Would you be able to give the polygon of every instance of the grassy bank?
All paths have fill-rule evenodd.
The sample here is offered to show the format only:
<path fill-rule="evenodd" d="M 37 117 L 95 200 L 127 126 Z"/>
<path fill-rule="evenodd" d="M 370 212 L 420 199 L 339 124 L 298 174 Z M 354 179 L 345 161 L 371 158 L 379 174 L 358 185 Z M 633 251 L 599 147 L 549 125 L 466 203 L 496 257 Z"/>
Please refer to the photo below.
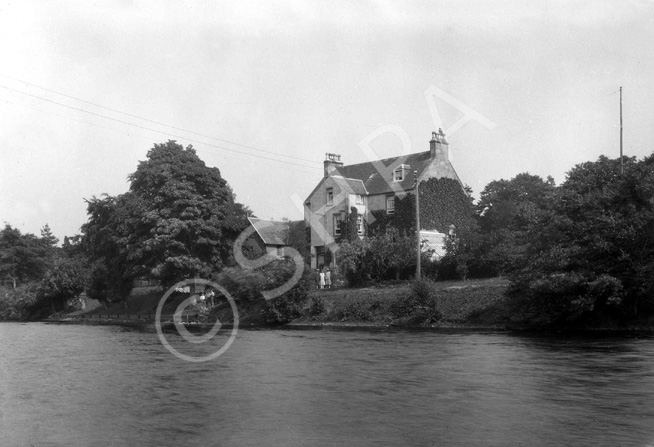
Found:
<path fill-rule="evenodd" d="M 323 324 L 357 326 L 423 326 L 499 327 L 501 323 L 490 310 L 503 302 L 507 281 L 499 279 L 490 279 L 477 281 L 433 283 L 433 303 L 428 306 L 433 312 L 427 312 L 418 304 L 411 302 L 412 291 L 409 284 L 404 284 L 354 289 L 328 289 L 311 291 L 303 309 L 302 315 L 291 323 L 295 325 L 314 325 Z M 152 321 L 162 293 L 158 288 L 137 290 L 124 302 L 105 307 L 101 306 L 60 316 L 91 320 L 108 319 L 116 321 L 141 319 Z M 247 304 L 237 303 L 242 325 L 260 325 L 261 302 Z M 170 297 L 163 310 L 168 319 L 185 296 Z M 231 310 L 224 304 L 213 312 L 213 318 L 231 319 Z"/>
<path fill-rule="evenodd" d="M 415 285 L 408 283 L 353 289 L 331 289 L 310 291 L 307 299 L 302 306 L 301 315 L 288 324 L 296 326 L 379 326 L 505 329 L 527 329 L 599 331 L 645 331 L 650 332 L 654 330 L 654 316 L 648 315 L 635 320 L 622 320 L 617 317 L 593 316 L 568 327 L 548 328 L 535 326 L 528 315 L 522 314 L 505 294 L 509 281 L 504 279 L 493 279 L 443 282 L 429 282 L 428 289 L 416 290 Z M 97 307 L 57 316 L 62 319 L 121 323 L 135 321 L 153 322 L 158 304 L 163 295 L 162 291 L 156 288 L 136 290 L 125 302 L 106 307 L 95 303 Z M 262 317 L 266 302 L 263 298 L 245 303 L 236 299 L 241 326 L 266 326 L 266 320 Z M 222 304 L 213 310 L 206 321 L 211 323 L 217 319 L 224 323 L 232 322 L 231 307 L 223 300 Z M 182 294 L 169 297 L 163 311 L 163 321 L 171 320 L 176 308 L 189 295 Z"/>
<path fill-rule="evenodd" d="M 463 327 L 502 327 L 506 318 L 501 310 L 505 299 L 504 292 L 508 284 L 507 280 L 495 278 L 475 281 L 437 282 L 431 284 L 432 288 L 429 298 L 425 300 L 416 300 L 414 292 L 409 284 L 358 289 L 323 290 L 310 292 L 310 298 L 303 316 L 292 323 L 298 325 L 307 324 L 377 325 Z"/>

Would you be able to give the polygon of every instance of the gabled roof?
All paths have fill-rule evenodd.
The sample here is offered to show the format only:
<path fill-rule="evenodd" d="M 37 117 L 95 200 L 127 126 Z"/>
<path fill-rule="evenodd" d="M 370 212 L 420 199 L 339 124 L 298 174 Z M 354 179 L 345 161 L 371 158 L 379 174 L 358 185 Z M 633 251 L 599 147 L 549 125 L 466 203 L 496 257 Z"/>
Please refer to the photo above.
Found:
<path fill-rule="evenodd" d="M 248 220 L 266 245 L 287 245 L 287 243 L 289 232 L 289 224 L 285 222 L 272 221 L 249 217 Z"/>
<path fill-rule="evenodd" d="M 381 194 L 395 192 L 397 187 L 405 191 L 413 188 L 415 180 L 414 172 L 416 170 L 419 178 L 425 169 L 433 160 L 430 155 L 430 151 L 425 152 L 410 154 L 403 156 L 389 158 L 377 161 L 344 166 L 337 168 L 337 174 L 348 179 L 357 179 L 362 181 L 365 189 L 369 195 Z M 393 182 L 393 171 L 401 165 L 408 165 L 408 169 L 405 174 L 403 180 L 399 182 Z"/>
<path fill-rule="evenodd" d="M 358 179 L 344 178 L 339 175 L 333 175 L 329 177 L 321 179 L 321 180 L 307 197 L 310 198 L 320 189 L 325 181 L 329 178 L 335 182 L 340 188 L 348 193 L 363 195 L 369 195 L 362 180 Z"/>
<path fill-rule="evenodd" d="M 354 178 L 346 178 L 338 176 L 332 176 L 337 184 L 347 191 L 349 193 L 361 195 L 367 195 L 368 193 L 364 184 L 363 180 Z"/>

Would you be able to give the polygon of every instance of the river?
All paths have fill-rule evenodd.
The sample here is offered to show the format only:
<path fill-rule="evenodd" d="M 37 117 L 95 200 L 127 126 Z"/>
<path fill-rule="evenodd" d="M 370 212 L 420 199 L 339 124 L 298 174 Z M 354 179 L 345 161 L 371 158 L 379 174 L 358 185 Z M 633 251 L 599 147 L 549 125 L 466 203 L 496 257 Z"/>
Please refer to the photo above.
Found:
<path fill-rule="evenodd" d="M 230 348 L 214 361 L 194 363 L 181 360 L 164 347 L 155 330 L 112 326 L 1 323 L 0 328 L 0 445 L 5 446 L 489 446 L 654 446 L 654 338 L 650 336 L 558 336 L 476 331 L 410 331 L 378 329 L 307 329 L 240 330 Z M 224 345 L 227 335 L 221 335 L 203 344 L 190 344 L 175 333 L 165 333 L 172 346 L 195 355 Z"/>

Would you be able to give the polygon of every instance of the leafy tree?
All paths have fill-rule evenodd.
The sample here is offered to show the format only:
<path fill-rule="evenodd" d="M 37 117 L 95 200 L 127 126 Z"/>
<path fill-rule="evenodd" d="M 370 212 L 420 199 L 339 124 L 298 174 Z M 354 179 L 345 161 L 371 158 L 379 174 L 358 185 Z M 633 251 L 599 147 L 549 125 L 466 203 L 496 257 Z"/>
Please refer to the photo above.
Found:
<path fill-rule="evenodd" d="M 82 243 L 82 235 L 77 235 L 73 236 L 64 236 L 64 241 L 62 245 L 62 249 L 64 253 L 67 257 L 71 257 L 84 256 L 84 251 Z"/>
<path fill-rule="evenodd" d="M 134 225 L 135 232 L 130 257 L 133 262 L 143 267 L 164 285 L 172 284 L 180 279 L 199 275 L 208 277 L 213 270 L 219 270 L 231 261 L 233 241 L 248 224 L 246 208 L 234 203 L 234 195 L 217 168 L 208 168 L 190 145 L 186 149 L 173 141 L 156 145 L 147 154 L 147 160 L 140 163 L 135 173 L 128 176 L 131 182 L 130 191 L 141 204 L 143 213 Z"/>
<path fill-rule="evenodd" d="M 41 241 L 48 247 L 55 248 L 59 241 L 59 239 L 54 236 L 47 222 L 41 230 Z"/>
<path fill-rule="evenodd" d="M 288 241 L 287 240 L 288 245 L 292 247 L 298 251 L 308 265 L 310 262 L 310 249 L 309 242 L 307 239 L 307 226 L 305 220 L 301 220 L 297 221 L 288 221 L 289 228 Z"/>
<path fill-rule="evenodd" d="M 128 193 L 116 197 L 106 196 L 87 200 L 87 212 L 90 218 L 82 227 L 82 245 L 89 259 L 93 264 L 87 293 L 89 297 L 104 302 L 115 302 L 124 300 L 129 294 L 133 287 L 133 281 L 139 273 L 138 265 L 133 262 L 130 250 L 135 231 L 136 217 L 143 208 L 138 200 L 132 194 Z"/>
<path fill-rule="evenodd" d="M 197 276 L 209 277 L 211 273 L 233 263 L 232 245 L 235 238 L 248 225 L 247 216 L 252 213 L 248 208 L 234 201 L 234 193 L 216 168 L 208 168 L 191 146 L 185 148 L 173 141 L 155 145 L 147 154 L 147 160 L 140 162 L 135 172 L 129 176 L 130 191 L 117 197 L 87 200 L 89 220 L 83 227 L 83 244 L 91 259 L 97 263 L 91 277 L 90 296 L 95 295 L 111 301 L 123 299 L 128 295 L 134 278 L 143 275 L 156 279 L 165 287 L 182 279 Z"/>
<path fill-rule="evenodd" d="M 4 280 L 9 281 L 14 289 L 21 283 L 40 279 L 47 268 L 49 259 L 48 252 L 44 243 L 38 238 L 31 233 L 21 234 L 20 230 L 13 228 L 7 223 L 4 228 L 0 233 L 0 276 Z"/>
<path fill-rule="evenodd" d="M 552 195 L 555 189 L 554 181 L 550 176 L 546 181 L 538 176 L 522 173 L 510 180 L 491 181 L 482 192 L 477 207 L 478 221 L 481 235 L 475 254 L 478 259 L 487 266 L 491 266 L 500 276 L 522 265 L 529 242 L 528 229 L 538 221 L 539 217 L 550 208 Z"/>
<path fill-rule="evenodd" d="M 46 272 L 39 286 L 39 294 L 40 298 L 50 302 L 55 309 L 66 309 L 68 300 L 79 296 L 84 290 L 85 285 L 87 281 L 88 270 L 83 260 L 73 258 L 71 259 L 65 259 L 57 264 Z"/>
<path fill-rule="evenodd" d="M 619 161 L 602 157 L 596 162 L 589 162 L 578 165 L 569 172 L 566 180 L 551 198 L 551 210 L 542 213 L 530 227 L 528 234 L 529 241 L 525 266 L 514 274 L 511 291 L 527 318 L 548 325 L 574 324 L 584 317 L 601 314 L 635 318 L 641 311 L 652 312 L 654 308 L 651 298 L 654 286 L 654 155 L 639 162 L 632 158 L 625 159 L 625 175 L 619 175 Z"/>

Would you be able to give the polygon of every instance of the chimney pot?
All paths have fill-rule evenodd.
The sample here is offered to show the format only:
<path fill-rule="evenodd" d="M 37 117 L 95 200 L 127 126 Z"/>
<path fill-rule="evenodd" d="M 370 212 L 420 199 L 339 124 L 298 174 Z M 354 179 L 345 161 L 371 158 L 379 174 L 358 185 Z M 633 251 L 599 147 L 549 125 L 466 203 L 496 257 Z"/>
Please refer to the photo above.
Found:
<path fill-rule="evenodd" d="M 324 176 L 325 178 L 330 176 L 337 172 L 337 169 L 343 166 L 343 162 L 341 160 L 341 155 L 333 153 L 326 153 L 324 163 Z"/>
<path fill-rule="evenodd" d="M 449 160 L 449 145 L 445 139 L 445 135 L 442 129 L 437 132 L 432 132 L 432 139 L 430 142 L 430 158 L 437 158 L 443 160 Z"/>

